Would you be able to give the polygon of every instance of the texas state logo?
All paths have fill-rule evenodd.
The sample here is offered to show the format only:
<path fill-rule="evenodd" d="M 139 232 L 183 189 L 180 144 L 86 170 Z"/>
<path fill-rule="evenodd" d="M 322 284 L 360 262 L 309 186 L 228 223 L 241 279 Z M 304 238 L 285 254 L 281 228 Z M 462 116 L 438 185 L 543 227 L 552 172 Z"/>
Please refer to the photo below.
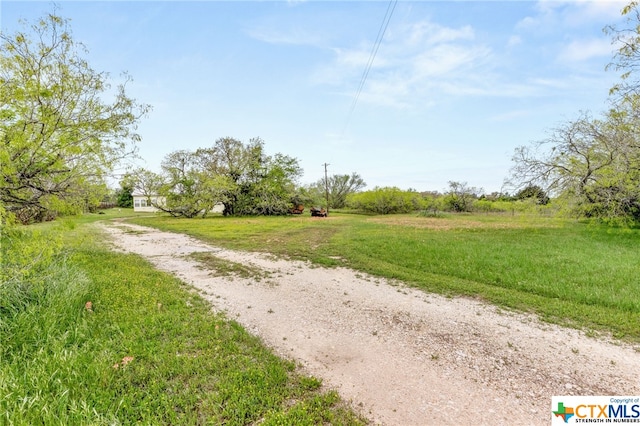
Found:
<path fill-rule="evenodd" d="M 574 408 L 570 407 L 566 407 L 564 406 L 564 402 L 558 402 L 557 405 L 557 410 L 552 413 L 557 417 L 561 417 L 565 424 L 566 422 L 567 424 L 570 419 L 570 418 L 574 416 Z"/>
<path fill-rule="evenodd" d="M 551 425 L 582 424 L 604 423 L 619 424 L 631 424 L 636 423 L 640 425 L 640 396 L 553 396 L 551 409 L 552 417 Z"/>

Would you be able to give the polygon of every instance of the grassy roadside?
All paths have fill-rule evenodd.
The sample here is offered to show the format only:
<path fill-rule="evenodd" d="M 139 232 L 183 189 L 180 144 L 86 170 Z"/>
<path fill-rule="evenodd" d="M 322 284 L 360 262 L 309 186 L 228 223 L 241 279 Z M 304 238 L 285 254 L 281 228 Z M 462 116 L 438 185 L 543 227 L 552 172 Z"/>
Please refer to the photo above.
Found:
<path fill-rule="evenodd" d="M 226 424 L 235 425 L 259 423 L 269 425 L 300 424 L 365 424 L 346 406 L 335 392 L 322 389 L 320 380 L 301 374 L 293 363 L 276 357 L 236 323 L 211 311 L 209 305 L 178 280 L 156 270 L 140 257 L 110 252 L 101 242 L 101 237 L 88 222 L 113 216 L 113 212 L 108 215 L 85 216 L 77 220 L 69 220 L 56 224 L 34 227 L 20 236 L 25 247 L 40 241 L 57 241 L 64 251 L 41 262 L 21 279 L 5 279 L 0 292 L 0 424 Z M 17 242 L 3 241 L 4 254 L 19 248 Z"/>
<path fill-rule="evenodd" d="M 637 248 L 640 241 L 640 231 L 540 217 L 500 215 L 450 215 L 440 218 L 431 218 L 409 215 L 368 217 L 344 214 L 334 214 L 326 220 L 307 217 L 255 218 L 217 218 L 185 220 L 160 216 L 132 219 L 136 223 L 189 234 L 217 245 L 239 249 L 265 251 L 309 260 L 324 265 L 346 265 L 375 275 L 398 279 L 425 290 L 448 295 L 462 295 L 484 299 L 500 306 L 538 314 L 545 320 L 583 329 L 593 335 L 604 333 L 628 341 L 640 342 L 640 265 L 637 259 Z"/>

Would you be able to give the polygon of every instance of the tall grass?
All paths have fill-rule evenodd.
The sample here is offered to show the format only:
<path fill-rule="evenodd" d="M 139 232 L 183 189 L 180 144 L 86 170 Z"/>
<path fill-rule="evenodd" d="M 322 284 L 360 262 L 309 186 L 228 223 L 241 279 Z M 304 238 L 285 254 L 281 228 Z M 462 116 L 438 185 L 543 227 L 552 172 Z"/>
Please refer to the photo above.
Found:
<path fill-rule="evenodd" d="M 236 323 L 212 312 L 210 306 L 180 281 L 156 270 L 140 257 L 115 253 L 102 246 L 96 228 L 69 221 L 62 236 L 50 224 L 40 228 L 38 237 L 28 231 L 3 236 L 4 259 L 20 259 L 12 253 L 19 248 L 36 251 L 42 236 L 49 232 L 62 248 L 37 264 L 38 268 L 18 278 L 3 276 L 0 288 L 0 424 L 224 424 L 237 425 L 261 422 L 265 424 L 361 424 L 365 422 L 347 408 L 334 392 L 322 390 L 320 380 L 299 374 L 294 363 L 276 357 Z M 18 261 L 12 268 L 23 269 Z"/>
<path fill-rule="evenodd" d="M 595 224 L 524 215 L 448 215 L 438 218 L 405 215 L 376 217 L 334 214 L 327 221 L 303 217 L 273 218 L 217 218 L 189 221 L 160 217 L 134 219 L 138 223 L 190 234 L 216 244 L 234 248 L 259 250 L 305 258 L 324 265 L 345 265 L 380 276 L 399 279 L 428 291 L 451 295 L 462 295 L 484 299 L 502 306 L 535 313 L 547 320 L 586 329 L 591 332 L 600 331 L 625 339 L 640 340 L 640 265 L 637 260 L 637 248 L 640 242 L 640 230 L 616 228 Z"/>

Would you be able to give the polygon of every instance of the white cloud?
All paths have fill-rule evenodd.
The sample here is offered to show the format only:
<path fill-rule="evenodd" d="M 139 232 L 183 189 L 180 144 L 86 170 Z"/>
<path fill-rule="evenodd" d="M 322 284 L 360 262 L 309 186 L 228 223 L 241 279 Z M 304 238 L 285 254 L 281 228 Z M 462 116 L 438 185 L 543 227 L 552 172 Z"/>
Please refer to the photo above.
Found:
<path fill-rule="evenodd" d="M 536 14 L 532 16 L 528 16 L 519 21 L 516 27 L 517 30 L 541 32 L 546 30 L 551 26 L 574 27 L 584 26 L 590 22 L 600 22 L 604 21 L 612 23 L 621 18 L 621 10 L 629 1 L 611 0 L 539 0 L 535 6 Z"/>
<path fill-rule="evenodd" d="M 532 69 L 530 75 L 520 75 L 515 80 L 501 69 L 503 62 L 502 54 L 484 43 L 477 41 L 474 28 L 470 26 L 448 27 L 431 22 L 424 21 L 392 29 L 381 45 L 362 91 L 358 102 L 392 107 L 402 109 L 432 107 L 448 97 L 488 97 L 527 98 L 551 95 L 569 89 L 568 77 L 552 78 L 537 76 Z M 334 55 L 333 61 L 317 72 L 314 76 L 315 83 L 334 85 L 343 96 L 350 98 L 355 96 L 363 72 L 370 58 L 371 45 L 363 44 L 353 48 L 333 49 Z M 569 44 L 562 55 L 565 61 L 573 62 L 611 53 L 606 40 L 595 39 Z M 513 35 L 506 44 L 512 47 L 523 43 L 520 35 Z"/>
<path fill-rule="evenodd" d="M 359 98 L 359 102 L 403 108 L 418 105 L 422 107 L 433 104 L 432 99 L 439 93 L 450 90 L 452 86 L 445 83 L 452 80 L 463 81 L 481 73 L 478 68 L 486 67 L 491 51 L 488 47 L 475 41 L 475 30 L 468 25 L 457 28 L 443 26 L 429 21 L 423 21 L 406 25 L 401 25 L 389 30 L 378 51 Z M 334 85 L 342 88 L 346 96 L 354 96 L 363 72 L 371 57 L 372 43 L 362 44 L 354 48 L 334 48 L 334 61 L 314 74 L 313 78 L 317 83 Z"/>
<path fill-rule="evenodd" d="M 463 70 L 467 70 L 471 69 L 485 57 L 490 54 L 490 50 L 485 47 L 471 47 L 449 44 L 443 44 L 434 47 L 422 53 L 415 55 L 412 59 L 413 65 L 414 77 L 419 79 L 451 75 L 456 74 Z"/>
<path fill-rule="evenodd" d="M 596 57 L 611 57 L 613 52 L 613 47 L 611 44 L 610 40 L 599 38 L 594 38 L 586 40 L 577 40 L 572 42 L 563 49 L 560 53 L 559 61 L 570 62 L 575 62 L 584 61 Z"/>
<path fill-rule="evenodd" d="M 545 97 L 556 97 L 577 87 L 588 87 L 594 74 L 592 68 L 576 69 L 567 67 L 595 58 L 610 57 L 612 49 L 607 38 L 587 33 L 589 38 L 579 39 L 583 33 L 580 29 L 567 31 L 564 27 L 550 27 L 542 29 L 549 36 L 541 39 L 542 44 L 532 44 L 527 34 L 519 33 L 499 37 L 495 46 L 489 44 L 482 26 L 475 27 L 470 25 L 448 26 L 427 20 L 390 26 L 378 51 L 358 100 L 359 104 L 381 105 L 399 109 L 420 109 L 451 102 L 456 98 L 508 98 L 529 99 Z M 373 44 L 371 40 L 351 46 L 335 47 L 331 49 L 332 59 L 313 73 L 310 79 L 316 84 L 333 86 L 335 94 L 343 96 L 348 103 L 356 95 L 364 70 L 369 61 Z M 598 7 L 587 4 L 577 6 L 564 2 L 539 2 L 536 14 L 520 20 L 520 28 L 528 27 L 532 30 L 543 21 L 561 24 L 570 10 L 585 13 L 586 9 L 592 12 Z M 557 38 L 560 32 L 565 37 L 575 33 L 576 40 L 560 44 Z"/>
<path fill-rule="evenodd" d="M 337 64 L 345 67 L 363 69 L 369 63 L 371 56 L 371 47 L 365 47 L 350 49 L 336 48 L 332 49 L 335 55 L 335 60 Z M 385 66 L 385 58 L 378 55 L 372 65 L 378 68 Z"/>
<path fill-rule="evenodd" d="M 611 0 L 567 0 L 563 1 L 551 0 L 543 0 L 538 3 L 545 6 L 546 10 L 553 10 L 555 9 L 562 10 L 567 21 L 580 24 L 587 20 L 591 20 L 614 19 L 620 17 L 621 10 L 629 1 Z"/>
<path fill-rule="evenodd" d="M 542 25 L 541 21 L 542 20 L 538 17 L 527 16 L 519 21 L 516 25 L 515 28 L 520 31 L 524 30 L 524 31 L 538 28 Z"/>
<path fill-rule="evenodd" d="M 620 16 L 622 9 L 630 2 L 626 0 L 622 1 L 618 0 L 608 0 L 590 1 L 582 0 L 578 2 L 583 8 L 585 15 L 601 19 L 604 16 L 615 18 Z"/>
<path fill-rule="evenodd" d="M 473 40 L 475 35 L 472 27 L 468 25 L 460 28 L 452 28 L 446 27 L 427 21 L 423 21 L 417 23 L 411 24 L 389 32 L 388 40 L 401 40 L 408 46 L 433 45 L 441 43 L 463 40 Z"/>
<path fill-rule="evenodd" d="M 507 43 L 507 47 L 514 47 L 518 45 L 522 44 L 522 39 L 521 37 L 517 35 L 514 35 L 510 37 Z"/>
<path fill-rule="evenodd" d="M 305 29 L 297 27 L 287 29 L 287 30 L 264 26 L 266 27 L 257 27 L 249 29 L 246 31 L 249 36 L 260 41 L 271 44 L 307 45 L 316 46 L 320 46 L 324 44 L 324 40 L 319 34 L 310 32 Z"/>

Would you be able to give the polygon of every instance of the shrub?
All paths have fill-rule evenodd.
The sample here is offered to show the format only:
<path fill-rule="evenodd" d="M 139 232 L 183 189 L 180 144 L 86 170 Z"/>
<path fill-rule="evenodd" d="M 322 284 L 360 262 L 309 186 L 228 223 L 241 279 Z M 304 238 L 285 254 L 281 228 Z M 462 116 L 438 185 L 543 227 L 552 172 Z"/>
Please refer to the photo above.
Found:
<path fill-rule="evenodd" d="M 418 210 L 424 207 L 424 203 L 419 193 L 412 191 L 403 191 L 396 187 L 377 187 L 372 190 L 350 195 L 347 202 L 348 207 L 368 213 L 384 214 L 407 213 Z"/>

